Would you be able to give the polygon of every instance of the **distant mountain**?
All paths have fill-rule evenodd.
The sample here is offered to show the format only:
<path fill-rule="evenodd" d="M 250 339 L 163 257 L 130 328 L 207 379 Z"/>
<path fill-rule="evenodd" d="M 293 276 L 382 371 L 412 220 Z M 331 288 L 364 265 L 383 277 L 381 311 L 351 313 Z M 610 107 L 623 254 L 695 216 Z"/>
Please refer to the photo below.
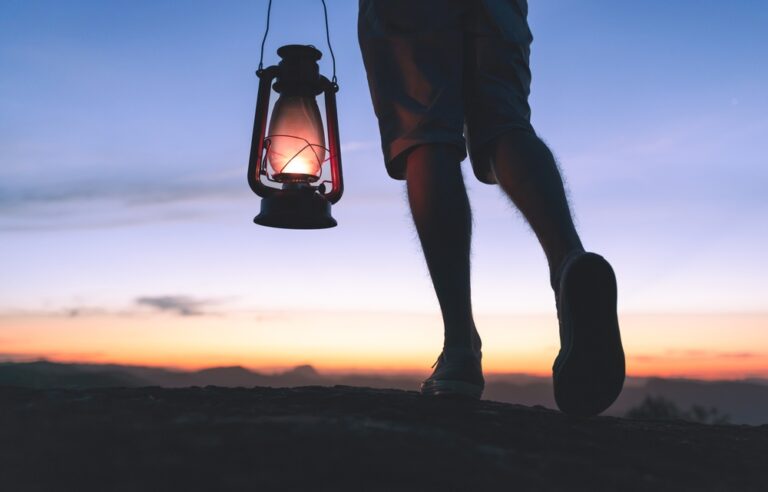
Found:
<path fill-rule="evenodd" d="M 103 366 L 93 370 L 85 370 L 78 364 L 62 364 L 43 361 L 25 363 L 0 363 L 0 385 L 11 386 L 19 386 L 33 388 L 83 388 L 140 386 L 146 384 L 146 380 L 136 376 L 118 366 Z"/>
<path fill-rule="evenodd" d="M 158 386 L 169 387 L 210 386 L 237 387 L 285 387 L 338 385 L 415 390 L 419 388 L 420 378 L 413 376 L 391 376 L 368 374 L 327 375 L 318 373 L 312 366 L 303 365 L 281 373 L 261 373 L 239 366 L 217 367 L 194 371 L 181 371 L 152 367 L 105 364 L 66 364 L 39 361 L 19 363 L 0 363 L 0 386 L 17 386 L 42 389 L 49 388 L 90 388 Z M 716 408 L 723 414 L 729 415 L 731 423 L 756 425 L 768 423 L 768 381 L 754 378 L 740 381 L 707 381 L 653 378 L 629 378 L 618 400 L 605 414 L 622 417 L 630 408 L 636 407 L 646 396 L 664 397 L 684 409 L 697 405 Z M 550 378 L 521 374 L 488 374 L 484 399 L 533 406 L 538 405 L 555 409 Z"/>

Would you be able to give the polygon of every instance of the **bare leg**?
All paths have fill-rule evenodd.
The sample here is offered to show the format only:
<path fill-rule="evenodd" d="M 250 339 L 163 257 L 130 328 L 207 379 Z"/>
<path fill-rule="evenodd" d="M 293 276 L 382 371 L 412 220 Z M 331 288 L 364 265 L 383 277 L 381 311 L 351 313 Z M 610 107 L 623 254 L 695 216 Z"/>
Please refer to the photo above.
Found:
<path fill-rule="evenodd" d="M 570 254 L 583 251 L 583 246 L 573 223 L 560 174 L 551 151 L 535 134 L 524 131 L 513 131 L 500 136 L 494 143 L 494 147 L 491 152 L 491 161 L 499 184 L 528 221 L 542 246 L 548 260 L 553 288 L 561 264 Z"/>
<path fill-rule="evenodd" d="M 407 163 L 406 177 L 408 197 L 415 224 L 442 313 L 445 331 L 445 346 L 469 348 L 480 350 L 481 343 L 474 324 L 471 305 L 470 272 L 471 212 L 459 163 L 460 159 L 456 149 L 449 145 L 432 144 L 415 147 L 405 158 Z"/>
<path fill-rule="evenodd" d="M 540 241 L 549 262 L 551 283 L 556 294 L 560 332 L 561 348 L 553 367 L 553 382 L 555 401 L 562 412 L 579 416 L 593 416 L 603 411 L 612 404 L 621 392 L 625 373 L 624 357 L 616 311 L 616 280 L 610 264 L 602 257 L 592 253 L 583 255 L 583 247 L 572 220 L 561 177 L 551 152 L 541 140 L 530 132 L 517 131 L 508 133 L 498 139 L 492 152 L 492 163 L 498 182 L 526 218 Z M 560 284 L 563 263 L 573 256 Z"/>

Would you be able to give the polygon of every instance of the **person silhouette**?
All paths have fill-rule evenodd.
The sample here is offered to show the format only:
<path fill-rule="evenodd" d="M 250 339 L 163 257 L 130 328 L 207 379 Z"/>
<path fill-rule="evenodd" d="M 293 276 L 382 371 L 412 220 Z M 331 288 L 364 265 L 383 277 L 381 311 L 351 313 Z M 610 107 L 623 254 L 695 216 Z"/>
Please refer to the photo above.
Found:
<path fill-rule="evenodd" d="M 444 345 L 431 376 L 421 384 L 423 395 L 481 398 L 483 385 L 481 340 L 473 318 L 470 283 L 471 214 L 460 164 L 469 155 L 475 176 L 482 183 L 498 185 L 520 211 L 539 240 L 547 260 L 558 313 L 561 347 L 552 369 L 556 404 L 564 413 L 587 417 L 605 411 L 621 392 L 626 371 L 616 309 L 617 288 L 613 269 L 603 257 L 585 250 L 574 225 L 559 169 L 549 148 L 536 134 L 530 122 L 529 96 L 531 79 L 529 60 L 532 37 L 527 20 L 527 0 L 359 0 L 358 36 L 374 109 L 378 121 L 385 164 L 390 178 L 405 180 L 411 212 L 444 321 Z"/>

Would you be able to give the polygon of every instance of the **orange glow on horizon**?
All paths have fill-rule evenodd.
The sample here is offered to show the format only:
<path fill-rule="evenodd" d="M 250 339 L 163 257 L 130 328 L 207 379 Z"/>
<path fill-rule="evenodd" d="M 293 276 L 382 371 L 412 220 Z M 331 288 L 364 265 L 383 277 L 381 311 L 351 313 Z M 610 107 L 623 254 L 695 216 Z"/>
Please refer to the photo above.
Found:
<path fill-rule="evenodd" d="M 324 314 L 275 312 L 257 316 L 250 314 L 232 314 L 224 316 L 176 316 L 148 313 L 125 315 L 94 314 L 77 317 L 26 315 L 0 317 L 0 339 L 3 343 L 2 356 L 7 359 L 27 360 L 45 358 L 53 361 L 157 366 L 187 370 L 216 366 L 240 365 L 261 372 L 277 372 L 308 363 L 324 374 L 363 373 L 424 375 L 437 356 L 441 345 L 442 326 L 438 316 L 421 314 L 356 312 Z M 621 317 L 629 376 L 646 377 L 652 376 L 709 379 L 737 379 L 747 377 L 768 377 L 768 351 L 763 334 L 768 321 L 768 314 L 670 315 L 627 315 Z M 558 348 L 556 317 L 552 315 L 496 315 L 476 316 L 484 342 L 484 368 L 487 373 L 522 373 L 548 377 Z"/>

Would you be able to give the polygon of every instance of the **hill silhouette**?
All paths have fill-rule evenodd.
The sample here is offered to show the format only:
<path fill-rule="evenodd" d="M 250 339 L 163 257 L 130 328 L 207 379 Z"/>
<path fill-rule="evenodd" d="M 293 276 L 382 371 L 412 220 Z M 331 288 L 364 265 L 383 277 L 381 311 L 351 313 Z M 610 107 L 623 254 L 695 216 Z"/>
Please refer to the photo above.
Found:
<path fill-rule="evenodd" d="M 288 388 L 148 388 L 58 389 L 0 388 L 0 471 L 4 490 L 164 490 L 369 490 L 593 490 L 652 491 L 764 490 L 768 480 L 768 427 L 702 425 L 684 422 L 656 422 L 612 418 L 572 419 L 556 411 L 487 401 L 473 402 L 425 398 L 415 392 L 337 386 Z"/>
<path fill-rule="evenodd" d="M 277 387 L 289 387 L 313 385 L 333 386 L 340 385 L 413 390 L 418 388 L 421 378 L 416 375 L 387 376 L 372 374 L 322 374 L 309 365 L 299 366 L 288 371 L 270 374 L 258 372 L 239 366 L 209 368 L 197 371 L 177 371 L 164 368 L 107 364 L 64 364 L 45 361 L 19 363 L 0 363 L 0 385 L 40 388 L 81 388 L 154 386 L 171 387 L 205 386 L 248 387 L 258 386 Z M 685 409 L 697 405 L 716 408 L 729 416 L 731 423 L 757 425 L 768 423 L 768 381 L 759 379 L 736 381 L 712 381 L 678 380 L 654 378 L 644 379 L 629 378 L 624 390 L 617 402 L 608 410 L 607 415 L 620 416 L 640 404 L 647 396 L 662 397 Z M 539 405 L 549 408 L 555 408 L 550 378 L 519 374 L 488 374 L 484 399 L 531 406 Z"/>

